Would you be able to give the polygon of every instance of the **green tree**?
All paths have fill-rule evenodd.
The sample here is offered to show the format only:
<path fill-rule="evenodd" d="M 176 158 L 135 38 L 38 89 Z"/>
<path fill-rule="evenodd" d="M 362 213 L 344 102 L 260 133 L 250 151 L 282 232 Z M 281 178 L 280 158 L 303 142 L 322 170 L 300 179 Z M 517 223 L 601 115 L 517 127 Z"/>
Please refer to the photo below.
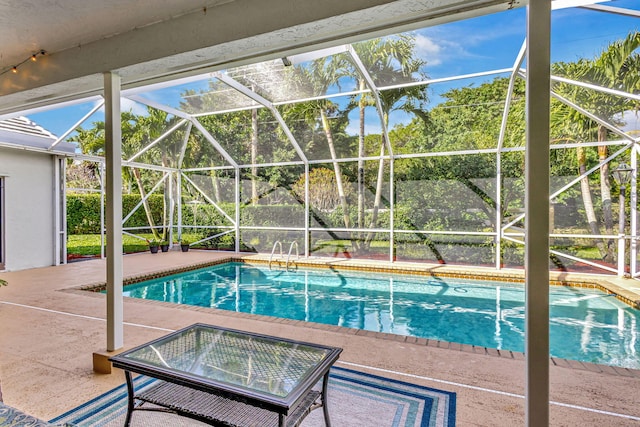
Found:
<path fill-rule="evenodd" d="M 336 209 L 341 203 L 339 195 L 335 192 L 336 184 L 336 176 L 333 170 L 322 167 L 312 168 L 309 174 L 309 203 L 314 208 L 324 212 L 330 212 Z M 300 200 L 304 200 L 305 182 L 305 176 L 301 175 L 299 179 L 292 185 L 292 190 Z"/>
<path fill-rule="evenodd" d="M 140 151 L 149 144 L 156 140 L 163 133 L 175 124 L 176 118 L 170 118 L 166 112 L 148 108 L 146 115 L 136 115 L 130 111 L 121 113 L 122 129 L 122 149 L 123 157 L 128 159 L 138 155 L 136 161 L 143 161 L 149 164 L 161 164 L 165 166 L 173 166 L 177 150 L 176 142 L 178 139 L 175 135 L 164 140 L 157 144 L 158 150 L 149 150 L 139 155 Z M 145 188 L 147 184 L 145 180 L 150 175 L 138 167 L 130 167 L 131 175 L 123 167 L 123 176 L 128 178 L 132 177 L 143 200 L 143 208 L 155 239 L 162 240 L 166 239 L 168 217 L 170 214 L 165 206 L 163 221 L 164 225 L 161 232 L 157 230 L 150 206 L 145 199 L 147 195 Z M 69 139 L 77 142 L 84 154 L 104 155 L 105 139 L 105 125 L 103 121 L 93 122 L 93 127 L 87 129 L 79 128 L 76 135 Z"/>
<path fill-rule="evenodd" d="M 615 89 L 633 93 L 640 91 L 640 55 L 637 51 L 640 46 L 640 31 L 631 33 L 623 40 L 613 42 L 594 60 L 581 59 L 572 63 L 558 63 L 553 65 L 553 73 L 570 79 L 594 84 L 601 87 Z M 555 91 L 606 122 L 616 125 L 620 124 L 620 116 L 624 111 L 637 108 L 638 103 L 627 98 L 606 94 L 592 90 L 588 90 L 566 83 L 561 83 L 554 86 Z M 605 142 L 612 132 L 604 125 L 564 105 L 555 109 L 556 118 L 569 118 L 571 121 L 562 125 L 569 137 L 584 140 L 595 137 L 598 142 Z M 598 158 L 602 164 L 600 168 L 600 189 L 602 204 L 603 220 L 606 234 L 613 234 L 613 222 L 609 163 L 603 163 L 608 155 L 608 146 L 603 144 L 598 147 Z M 585 209 L 592 233 L 599 234 L 599 228 L 586 178 L 581 183 L 583 198 Z M 604 260 L 613 260 L 615 247 L 612 239 L 606 241 L 606 250 L 599 245 Z M 578 167 L 581 174 L 586 171 L 586 158 L 583 150 L 581 146 L 577 150 Z"/>
<path fill-rule="evenodd" d="M 350 228 L 348 203 L 344 186 L 342 169 L 339 162 L 334 139 L 334 132 L 331 122 L 331 118 L 341 115 L 338 106 L 329 99 L 320 99 L 299 103 L 289 106 L 285 111 L 284 116 L 291 121 L 302 120 L 313 126 L 318 123 L 324 133 L 334 171 L 336 188 L 342 209 L 345 228 Z M 315 59 L 310 66 L 296 66 L 296 78 L 299 84 L 305 87 L 313 93 L 320 95 L 326 95 L 332 86 L 336 85 L 339 80 L 344 74 L 343 61 L 330 58 Z"/>
<path fill-rule="evenodd" d="M 488 149 L 497 149 L 508 83 L 508 78 L 497 78 L 491 81 L 478 85 L 452 89 L 442 94 L 443 101 L 429 112 L 429 124 L 423 125 L 425 137 L 407 144 L 401 150 L 405 152 L 440 152 Z M 497 226 L 495 212 L 497 205 L 495 188 L 486 189 L 476 185 L 476 180 L 496 177 L 496 162 L 495 155 L 465 155 L 463 156 L 443 156 L 431 158 L 418 164 L 420 169 L 409 172 L 417 179 L 448 179 L 458 181 L 475 194 L 481 202 L 476 207 L 482 210 L 493 227 Z M 524 128 L 521 123 L 524 107 L 524 82 L 517 80 L 513 91 L 510 114 L 507 123 L 505 145 L 522 146 L 524 139 Z M 522 176 L 522 161 L 516 156 L 508 156 L 502 158 L 502 175 L 514 178 Z M 517 194 L 511 194 L 506 191 L 502 193 L 502 208 L 501 217 L 505 217 L 515 201 L 519 198 Z"/>
<path fill-rule="evenodd" d="M 403 35 L 392 38 L 377 38 L 354 45 L 354 50 L 366 70 L 377 86 L 381 87 L 412 81 L 417 74 L 422 80 L 427 76 L 420 71 L 426 62 L 415 57 L 415 38 L 410 35 Z M 358 228 L 364 228 L 365 192 L 365 170 L 364 166 L 365 148 L 365 108 L 375 105 L 374 99 L 371 94 L 363 93 L 354 98 L 348 108 L 357 108 L 359 113 L 358 168 L 357 176 L 358 202 Z M 408 112 L 420 111 L 427 100 L 426 86 L 419 86 L 408 89 L 396 89 L 386 90 L 379 93 L 384 125 L 388 127 L 388 117 L 390 112 L 395 109 L 401 109 Z M 378 212 L 381 203 L 382 185 L 384 177 L 384 162 L 381 158 L 379 162 L 374 201 L 370 227 L 375 227 L 377 223 Z M 356 86 L 359 91 L 364 91 L 367 87 L 366 79 L 356 66 L 351 72 L 357 78 Z M 386 143 L 383 134 L 380 140 L 380 156 L 384 155 Z M 365 247 L 369 245 L 371 237 L 364 241 Z"/>
<path fill-rule="evenodd" d="M 556 142 L 586 142 L 594 139 L 597 129 L 593 121 L 574 109 L 556 100 L 552 100 L 551 113 L 551 127 L 552 139 Z M 588 176 L 583 176 L 580 181 L 580 192 L 590 232 L 594 235 L 600 235 L 600 228 L 594 205 Z M 587 60 L 581 59 L 572 63 L 556 63 L 552 65 L 552 73 L 580 80 L 591 69 Z M 576 153 L 577 171 L 579 175 L 584 175 L 588 168 L 587 152 L 583 146 L 576 146 Z M 562 83 L 555 86 L 554 90 L 561 95 L 565 95 L 571 98 L 575 98 L 576 86 Z M 602 258 L 607 259 L 608 251 L 603 241 L 597 241 L 596 245 Z"/>
<path fill-rule="evenodd" d="M 183 110 L 194 113 L 211 113 L 196 118 L 216 140 L 225 151 L 239 164 L 249 164 L 251 185 L 249 201 L 255 205 L 269 193 L 258 194 L 259 181 L 268 181 L 272 189 L 286 182 L 295 180 L 296 175 L 291 175 L 279 168 L 261 168 L 256 165 L 267 162 L 290 161 L 296 156 L 294 150 L 282 148 L 290 146 L 290 142 L 281 130 L 270 109 L 260 107 L 254 102 L 248 105 L 250 109 L 231 112 L 217 113 L 221 111 L 247 107 L 247 98 L 221 81 L 212 78 L 207 89 L 198 92 L 191 90 L 183 93 L 181 106 Z M 196 155 L 201 168 L 208 162 L 211 168 L 226 163 L 204 138 L 199 138 L 203 140 L 187 154 Z M 235 68 L 228 72 L 229 76 L 258 94 L 259 84 L 253 81 L 260 72 L 255 65 Z M 219 176 L 221 172 L 211 169 L 210 174 L 212 179 L 216 201 L 219 201 Z"/>

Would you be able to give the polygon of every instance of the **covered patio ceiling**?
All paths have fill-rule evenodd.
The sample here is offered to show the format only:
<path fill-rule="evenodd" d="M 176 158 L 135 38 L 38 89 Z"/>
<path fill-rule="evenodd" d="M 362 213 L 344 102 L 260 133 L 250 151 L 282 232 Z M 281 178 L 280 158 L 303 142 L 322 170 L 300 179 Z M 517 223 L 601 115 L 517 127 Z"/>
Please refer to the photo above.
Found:
<path fill-rule="evenodd" d="M 294 7 L 292 2 L 284 0 L 232 0 L 142 1 L 118 0 L 107 4 L 98 0 L 87 0 L 71 6 L 51 1 L 0 2 L 0 96 L 0 117 L 25 110 L 102 93 L 102 72 L 115 71 L 121 76 L 123 89 L 200 74 L 219 69 L 281 57 L 346 42 L 356 41 L 382 34 L 442 23 L 525 5 L 527 1 L 501 0 L 369 0 L 305 2 L 304 7 Z M 29 61 L 34 53 L 37 57 L 37 62 Z"/>

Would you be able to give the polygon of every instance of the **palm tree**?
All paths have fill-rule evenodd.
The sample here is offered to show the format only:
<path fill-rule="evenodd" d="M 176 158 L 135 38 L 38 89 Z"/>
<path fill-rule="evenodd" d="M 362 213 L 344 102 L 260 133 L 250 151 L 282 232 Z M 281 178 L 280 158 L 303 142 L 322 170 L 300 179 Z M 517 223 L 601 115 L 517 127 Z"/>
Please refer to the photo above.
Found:
<path fill-rule="evenodd" d="M 121 113 L 122 129 L 122 153 L 124 158 L 130 158 L 172 126 L 176 118 L 169 119 L 166 112 L 148 108 L 148 115 L 136 115 L 130 111 Z M 93 122 L 93 127 L 89 129 L 78 128 L 77 135 L 69 139 L 78 142 L 82 152 L 86 154 L 104 155 L 105 133 L 104 135 L 105 125 L 103 121 Z M 166 239 L 168 211 L 165 199 L 165 211 L 163 215 L 164 226 L 161 234 L 157 231 L 151 208 L 148 202 L 145 187 L 145 175 L 140 168 L 132 167 L 131 174 L 136 183 L 140 196 L 143 201 L 143 206 L 148 223 L 155 239 L 162 240 Z M 160 162 L 165 166 L 172 166 L 172 160 L 175 156 L 175 139 L 168 138 L 159 144 L 160 152 L 160 158 L 156 158 L 152 152 L 146 153 L 139 159 L 151 164 Z M 124 171 L 128 168 L 123 168 L 123 176 L 129 175 Z"/>
<path fill-rule="evenodd" d="M 591 120 L 579 112 L 564 104 L 553 101 L 550 116 L 552 132 L 557 135 L 553 138 L 557 141 L 582 142 L 591 140 L 594 135 L 594 126 Z M 595 210 L 588 176 L 583 176 L 580 181 L 581 194 L 590 232 L 594 235 L 600 235 L 600 227 Z M 588 72 L 590 68 L 587 60 L 582 59 L 572 63 L 553 63 L 551 73 L 575 79 L 582 79 Z M 579 90 L 573 85 L 562 83 L 554 86 L 554 91 L 566 97 L 574 99 L 578 96 Z M 578 175 L 584 175 L 587 170 L 587 158 L 584 146 L 577 146 L 576 153 Z M 603 260 L 607 258 L 607 249 L 602 241 L 595 241 Z"/>
<path fill-rule="evenodd" d="M 413 76 L 418 72 L 422 80 L 427 76 L 420 72 L 426 62 L 421 59 L 415 58 L 415 40 L 413 36 L 403 35 L 397 38 L 375 39 L 354 45 L 355 51 L 368 73 L 379 87 L 389 86 L 414 80 Z M 384 126 L 388 127 L 390 111 L 401 110 L 410 113 L 418 114 L 427 100 L 426 86 L 417 86 L 412 88 L 402 89 L 391 89 L 380 92 L 379 97 L 382 111 Z M 374 100 L 370 94 L 363 93 L 351 102 L 351 109 L 357 105 L 359 112 L 360 127 L 358 150 L 358 224 L 360 228 L 364 227 L 364 188 L 365 126 L 365 108 L 374 104 Z M 381 200 L 384 175 L 384 162 L 382 157 L 379 162 L 372 217 L 370 223 L 370 228 L 376 227 Z M 366 81 L 360 72 L 355 72 L 358 77 L 357 85 L 360 90 L 366 89 Z M 381 134 L 380 157 L 384 156 L 385 145 L 389 142 Z M 374 234 L 370 233 L 364 243 L 365 248 L 370 242 Z"/>
<path fill-rule="evenodd" d="M 284 114 L 290 120 L 302 119 L 311 124 L 316 125 L 319 117 L 320 124 L 325 136 L 330 154 L 336 179 L 336 185 L 342 210 L 344 224 L 346 228 L 350 227 L 349 209 L 344 187 L 342 173 L 335 146 L 333 132 L 330 122 L 330 118 L 340 114 L 338 106 L 327 98 L 290 105 Z M 294 78 L 298 80 L 298 84 L 309 87 L 314 94 L 325 95 L 328 91 L 344 74 L 344 62 L 339 58 L 322 58 L 313 61 L 310 67 L 297 66 Z"/>
<path fill-rule="evenodd" d="M 554 142 L 582 142 L 590 140 L 593 135 L 593 129 L 587 118 L 581 114 L 567 106 L 555 101 L 552 104 L 550 119 L 554 137 Z M 580 180 L 580 190 L 589 229 L 592 235 L 600 235 L 600 227 L 594 206 L 589 177 L 585 175 L 587 168 L 587 153 L 584 147 L 577 145 L 576 150 L 577 171 L 578 175 L 583 177 Z M 603 241 L 598 239 L 595 243 L 603 260 L 607 259 L 608 251 Z M 575 63 L 571 64 L 554 64 L 554 69 L 561 67 L 568 71 L 578 64 Z M 571 89 L 560 86 L 555 89 L 560 92 Z"/>
<path fill-rule="evenodd" d="M 135 116 L 135 135 L 132 139 L 139 142 L 138 145 L 144 147 L 156 140 L 180 120 L 175 116 L 170 117 L 168 113 L 148 107 L 148 115 Z M 165 167 L 178 167 L 177 162 L 183 141 L 182 134 L 176 130 L 172 134 L 167 136 L 156 145 L 157 150 L 149 150 L 140 158 L 150 164 L 160 164 Z M 166 241 L 169 224 L 169 220 L 174 214 L 170 200 L 177 198 L 177 176 L 172 173 L 169 178 L 173 185 L 168 186 L 174 193 L 169 192 L 166 183 L 163 201 L 163 220 L 162 234 L 157 233 L 156 228 L 152 229 L 155 238 Z M 141 183 L 141 174 L 139 168 L 132 168 L 140 189 Z M 153 219 L 148 214 L 148 219 L 153 224 Z M 142 197 L 144 191 L 140 190 Z M 151 212 L 150 208 L 147 212 Z"/>
<path fill-rule="evenodd" d="M 630 34 L 623 40 L 611 43 L 593 62 L 593 68 L 588 81 L 604 87 L 623 90 L 632 93 L 640 90 L 640 56 L 636 51 L 640 46 L 640 32 L 635 32 Z M 609 165 L 607 161 L 600 169 L 602 202 L 605 226 L 607 234 L 613 234 L 613 224 Z M 630 104 L 628 100 L 607 96 L 600 102 L 596 103 L 594 112 L 600 117 L 613 122 L 616 115 L 625 110 Z M 599 124 L 597 135 L 599 143 L 607 140 L 608 130 L 604 125 Z M 598 150 L 600 163 L 604 161 L 608 155 L 607 145 L 599 145 Z M 608 244 L 609 253 L 613 251 L 613 242 L 611 239 Z"/>
<path fill-rule="evenodd" d="M 558 63 L 553 65 L 553 72 L 571 79 L 590 83 L 603 87 L 634 93 L 640 91 L 640 55 L 636 52 L 640 46 L 640 32 L 636 31 L 628 35 L 624 40 L 613 42 L 594 60 L 581 59 L 574 63 Z M 567 84 L 557 84 L 554 90 L 609 123 L 618 124 L 620 113 L 638 106 L 625 98 L 588 91 Z M 601 163 L 600 172 L 600 181 L 604 227 L 606 234 L 613 234 L 613 221 L 609 164 L 604 162 L 608 155 L 608 146 L 603 144 L 598 146 L 598 156 Z M 567 115 L 571 120 L 579 122 L 580 137 L 585 137 L 594 133 L 598 142 L 606 142 L 609 132 L 606 126 L 574 111 L 573 113 L 566 112 L 560 116 Z M 592 233 L 598 234 L 594 211 L 587 201 L 590 198 L 583 189 L 583 198 Z M 608 239 L 603 259 L 612 260 L 614 248 L 613 240 Z M 579 170 L 586 171 L 584 153 L 578 152 L 578 160 Z M 579 146 L 578 151 L 583 150 Z"/>

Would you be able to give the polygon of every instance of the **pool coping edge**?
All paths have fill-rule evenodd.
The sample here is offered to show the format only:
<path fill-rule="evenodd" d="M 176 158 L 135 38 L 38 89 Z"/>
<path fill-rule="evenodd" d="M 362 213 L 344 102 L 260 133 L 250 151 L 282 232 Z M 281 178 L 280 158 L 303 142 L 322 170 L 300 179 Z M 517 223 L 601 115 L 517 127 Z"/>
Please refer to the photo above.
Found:
<path fill-rule="evenodd" d="M 365 330 L 325 324 L 224 310 L 208 307 L 190 306 L 166 302 L 131 298 L 133 302 L 206 312 L 229 315 L 242 318 L 279 323 L 295 326 L 301 326 L 333 332 L 402 342 L 411 344 L 516 360 L 526 360 L 526 353 L 417 337 Z M 524 274 L 512 273 L 500 275 L 491 272 L 476 272 L 470 273 L 451 271 L 431 271 L 430 269 L 410 268 L 403 266 L 399 268 L 373 268 L 369 265 L 357 263 L 335 265 L 315 259 L 314 261 L 296 261 L 296 267 L 321 268 L 329 268 L 338 270 L 394 273 L 423 276 L 460 278 L 493 280 L 511 283 L 524 283 Z M 191 264 L 185 266 L 125 277 L 123 281 L 123 286 L 230 262 L 240 262 L 248 264 L 268 265 L 269 261 L 252 257 L 232 256 Z M 557 367 L 590 371 L 614 375 L 640 378 L 640 369 L 635 369 L 550 357 L 550 364 Z M 590 281 L 586 279 L 575 280 L 551 279 L 549 285 L 594 288 L 615 296 L 622 301 L 635 308 L 640 308 L 640 301 L 623 299 L 619 294 L 600 283 L 597 279 Z M 106 282 L 101 281 L 63 289 L 60 291 L 83 294 L 81 295 L 93 294 L 99 297 L 106 297 L 100 292 L 106 288 Z M 618 287 L 614 284 L 607 283 L 613 287 Z"/>

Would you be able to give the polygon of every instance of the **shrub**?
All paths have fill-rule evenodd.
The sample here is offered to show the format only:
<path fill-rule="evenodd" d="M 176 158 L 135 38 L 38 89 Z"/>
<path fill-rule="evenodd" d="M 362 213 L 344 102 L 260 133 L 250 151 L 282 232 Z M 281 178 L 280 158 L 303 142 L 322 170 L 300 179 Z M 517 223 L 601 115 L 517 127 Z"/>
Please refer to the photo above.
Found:
<path fill-rule="evenodd" d="M 100 194 L 69 194 L 67 197 L 67 227 L 69 234 L 100 234 Z M 163 195 L 154 195 L 149 196 L 148 200 L 154 220 L 157 224 L 162 224 L 163 200 Z M 148 226 L 146 215 L 143 207 L 140 207 L 127 221 L 125 227 L 143 227 Z M 139 195 L 130 194 L 132 195 L 123 195 L 123 211 L 125 215 L 138 205 L 141 199 Z"/>

